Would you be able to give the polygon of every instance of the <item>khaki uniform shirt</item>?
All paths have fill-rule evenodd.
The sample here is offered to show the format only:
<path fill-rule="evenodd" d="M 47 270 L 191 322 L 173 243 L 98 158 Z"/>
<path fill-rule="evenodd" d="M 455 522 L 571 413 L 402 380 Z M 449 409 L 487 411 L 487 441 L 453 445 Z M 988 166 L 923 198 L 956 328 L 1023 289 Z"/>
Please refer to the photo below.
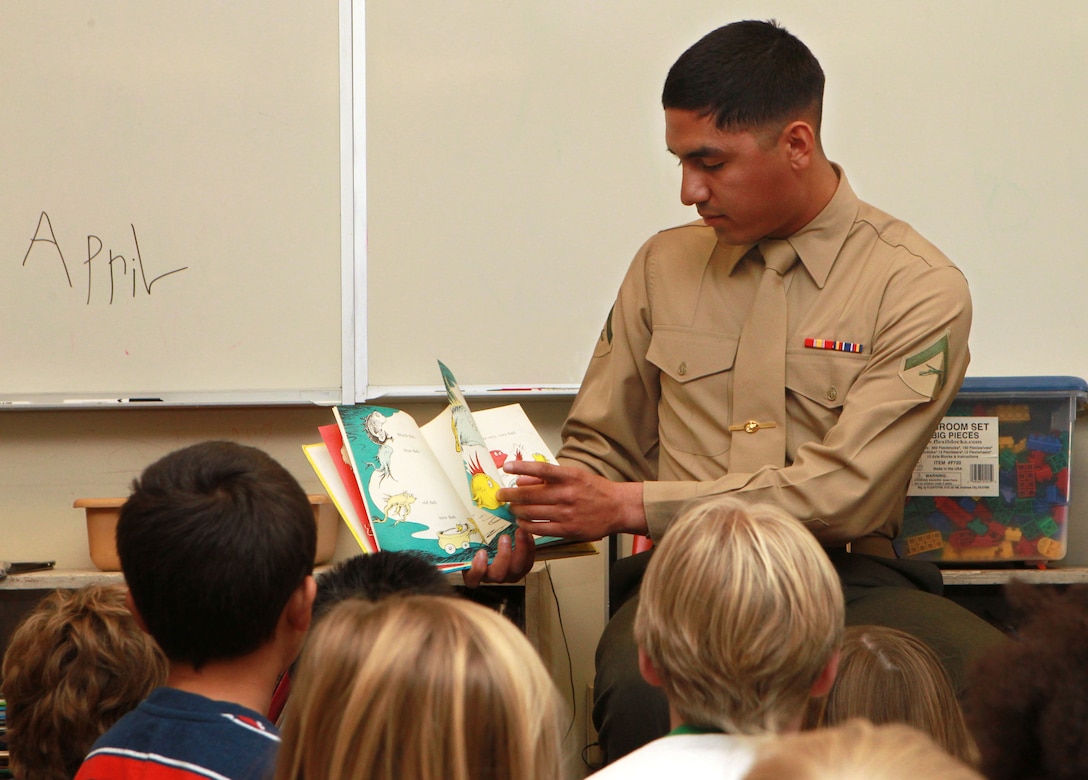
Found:
<path fill-rule="evenodd" d="M 660 537 L 683 502 L 698 497 L 725 493 L 778 505 L 805 523 L 825 546 L 838 546 L 868 535 L 895 537 L 901 523 L 905 491 L 912 469 L 960 385 L 969 360 L 970 296 L 965 277 L 943 254 L 908 225 L 858 200 L 840 169 L 840 184 L 830 203 L 808 226 L 789 238 L 801 260 L 787 273 L 788 341 L 786 360 L 786 465 L 744 473 L 729 472 L 732 371 L 739 335 L 760 281 L 762 263 L 747 256 L 750 246 L 720 246 L 712 229 L 699 222 L 660 232 L 642 247 L 626 275 L 564 429 L 559 459 L 618 481 L 644 481 L 643 502 L 651 536 Z M 806 338 L 860 345 L 860 352 L 821 348 Z"/>

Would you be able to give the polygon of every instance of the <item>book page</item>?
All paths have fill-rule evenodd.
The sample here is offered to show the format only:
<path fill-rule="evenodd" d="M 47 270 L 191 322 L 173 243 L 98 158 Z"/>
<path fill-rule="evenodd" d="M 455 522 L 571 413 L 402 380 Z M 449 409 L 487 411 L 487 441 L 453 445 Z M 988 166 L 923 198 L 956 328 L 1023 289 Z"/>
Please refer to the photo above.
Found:
<path fill-rule="evenodd" d="M 411 416 L 405 412 L 376 406 L 336 406 L 335 411 L 344 433 L 352 463 L 379 546 L 384 550 L 414 550 L 422 553 L 437 565 L 467 567 L 473 555 L 485 542 L 473 516 L 449 480 Z"/>
<path fill-rule="evenodd" d="M 556 460 L 520 405 L 516 403 L 472 413 L 478 428 L 488 446 L 497 468 L 501 468 L 505 460 L 535 460 L 555 464 Z M 517 476 L 501 472 L 504 486 L 512 486 Z"/>
<path fill-rule="evenodd" d="M 463 503 L 471 510 L 484 539 L 490 544 L 498 534 L 514 528 L 514 521 L 505 504 L 499 503 L 494 493 L 502 486 L 501 475 L 484 441 L 462 440 L 459 448 L 454 423 L 454 407 L 447 407 L 444 411 L 422 427 L 421 431 L 451 484 L 459 494 Z"/>
<path fill-rule="evenodd" d="M 488 460 L 494 465 L 494 478 L 502 488 L 516 484 L 517 476 L 500 471 L 506 460 L 536 460 L 555 464 L 556 460 L 520 405 L 516 403 L 471 413 L 476 427 L 486 446 Z M 448 407 L 421 429 L 449 477 L 451 483 L 456 486 L 464 483 L 465 466 L 461 457 L 456 451 L 452 429 L 452 407 Z M 535 536 L 537 545 L 564 541 L 557 537 Z M 464 501 L 472 501 L 467 485 L 464 489 Z"/>

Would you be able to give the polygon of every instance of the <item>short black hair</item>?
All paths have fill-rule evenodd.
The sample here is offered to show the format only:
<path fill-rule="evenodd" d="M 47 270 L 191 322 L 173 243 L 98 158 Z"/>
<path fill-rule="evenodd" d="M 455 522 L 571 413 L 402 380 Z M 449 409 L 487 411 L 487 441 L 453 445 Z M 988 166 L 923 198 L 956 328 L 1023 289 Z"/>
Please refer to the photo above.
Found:
<path fill-rule="evenodd" d="M 295 478 L 279 463 L 259 449 L 223 440 L 192 445 L 171 453 L 147 467 L 133 484 L 131 495 L 121 508 L 117 529 L 117 547 L 123 572 L 134 602 L 148 630 L 171 661 L 187 662 L 198 668 L 210 660 L 238 658 L 257 649 L 272 637 L 289 597 L 313 570 L 316 545 L 316 527 L 309 499 Z"/>
<path fill-rule="evenodd" d="M 807 46 L 775 21 L 746 20 L 723 26 L 708 34 L 684 52 L 671 68 L 665 82 L 662 97 L 663 108 L 695 111 L 702 115 L 713 116 L 719 129 L 731 131 L 748 131 L 784 124 L 807 113 L 815 123 L 814 130 L 819 133 L 825 78 L 821 66 Z"/>
<path fill-rule="evenodd" d="M 420 555 L 407 551 L 379 551 L 371 554 L 360 554 L 344 560 L 316 576 L 317 592 L 313 608 L 314 618 L 322 616 L 337 603 L 348 598 L 356 598 L 375 602 L 392 595 L 426 595 L 453 596 L 457 593 L 446 577 L 431 563 Z"/>

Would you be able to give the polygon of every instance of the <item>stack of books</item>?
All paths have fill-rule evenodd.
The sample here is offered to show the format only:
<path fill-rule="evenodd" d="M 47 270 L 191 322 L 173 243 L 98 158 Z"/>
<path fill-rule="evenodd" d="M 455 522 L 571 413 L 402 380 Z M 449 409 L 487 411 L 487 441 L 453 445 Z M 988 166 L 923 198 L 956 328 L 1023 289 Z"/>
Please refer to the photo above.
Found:
<path fill-rule="evenodd" d="M 513 535 L 517 525 L 514 515 L 495 495 L 498 489 L 514 484 L 516 477 L 500 470 L 507 460 L 530 459 L 555 463 L 555 459 L 519 403 L 475 412 L 470 411 L 460 388 L 449 369 L 439 364 L 450 405 L 439 415 L 421 426 L 405 411 L 374 405 L 342 405 L 334 408 L 335 423 L 319 427 L 321 442 L 303 445 L 304 452 L 362 551 L 391 550 L 416 551 L 444 571 L 467 569 L 479 549 L 487 549 L 492 560 L 502 535 Z M 596 553 L 592 544 L 563 544 L 564 539 L 537 536 L 537 550 L 553 549 L 564 556 Z"/>

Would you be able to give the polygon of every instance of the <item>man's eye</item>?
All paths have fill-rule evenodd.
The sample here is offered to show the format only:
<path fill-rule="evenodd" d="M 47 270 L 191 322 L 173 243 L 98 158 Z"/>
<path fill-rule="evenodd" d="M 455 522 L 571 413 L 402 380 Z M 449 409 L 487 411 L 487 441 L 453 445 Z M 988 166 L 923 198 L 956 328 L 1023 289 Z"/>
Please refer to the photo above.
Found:
<path fill-rule="evenodd" d="M 702 169 L 708 171 L 713 171 L 721 169 L 725 164 L 721 162 L 712 164 L 704 162 L 701 165 Z"/>

